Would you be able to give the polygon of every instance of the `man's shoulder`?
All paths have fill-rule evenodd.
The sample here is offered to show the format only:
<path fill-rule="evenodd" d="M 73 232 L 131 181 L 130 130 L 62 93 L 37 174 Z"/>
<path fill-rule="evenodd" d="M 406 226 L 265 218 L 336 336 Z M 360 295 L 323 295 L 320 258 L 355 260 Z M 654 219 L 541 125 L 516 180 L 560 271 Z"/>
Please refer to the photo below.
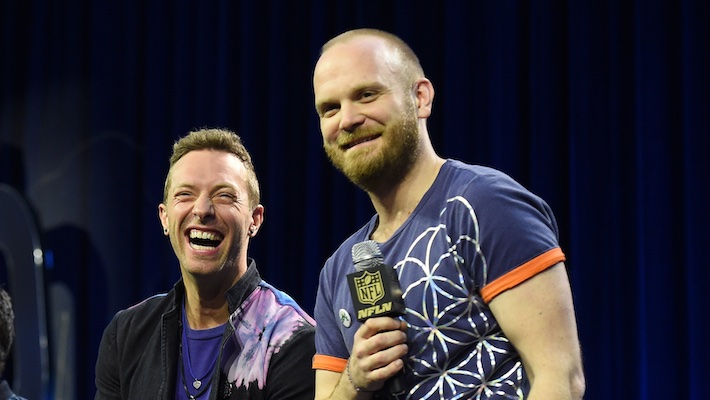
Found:
<path fill-rule="evenodd" d="M 172 304 L 174 294 L 170 292 L 166 292 L 153 295 L 121 311 L 123 313 L 130 313 L 139 314 L 156 308 L 160 308 L 162 304 L 163 305 L 168 304 Z"/>
<path fill-rule="evenodd" d="M 114 317 L 114 322 L 120 325 L 127 324 L 131 324 L 148 319 L 151 320 L 175 308 L 175 291 L 172 290 L 166 293 L 155 294 L 137 303 L 117 312 Z"/>
<path fill-rule="evenodd" d="M 255 294 L 258 296 L 252 303 L 257 310 L 263 310 L 270 309 L 271 311 L 267 313 L 258 313 L 265 318 L 274 318 L 278 321 L 301 321 L 307 326 L 314 326 L 315 322 L 309 314 L 298 304 L 294 298 L 287 293 L 262 280 L 259 285 L 260 291 Z"/>
<path fill-rule="evenodd" d="M 444 164 L 443 170 L 455 178 L 460 177 L 464 179 L 477 179 L 486 182 L 514 181 L 512 177 L 503 171 L 490 166 L 466 163 L 462 161 L 450 159 Z"/>
<path fill-rule="evenodd" d="M 525 187 L 505 172 L 489 166 L 470 164 L 455 160 L 449 160 L 445 165 L 444 176 L 439 180 L 438 185 L 434 190 L 439 196 L 449 199 L 458 196 L 462 196 L 470 200 L 477 199 L 476 204 L 480 205 L 485 204 L 492 199 L 515 197 L 529 192 Z"/>

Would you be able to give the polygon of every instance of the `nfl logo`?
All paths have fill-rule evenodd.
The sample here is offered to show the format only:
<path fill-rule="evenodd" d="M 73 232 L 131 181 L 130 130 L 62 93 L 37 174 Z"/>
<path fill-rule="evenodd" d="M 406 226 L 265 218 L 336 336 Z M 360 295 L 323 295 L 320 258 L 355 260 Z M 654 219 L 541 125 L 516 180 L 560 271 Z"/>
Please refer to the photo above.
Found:
<path fill-rule="evenodd" d="M 364 304 L 373 305 L 384 297 L 385 292 L 380 271 L 370 272 L 364 270 L 362 275 L 354 278 L 354 282 L 356 289 L 359 302 Z"/>

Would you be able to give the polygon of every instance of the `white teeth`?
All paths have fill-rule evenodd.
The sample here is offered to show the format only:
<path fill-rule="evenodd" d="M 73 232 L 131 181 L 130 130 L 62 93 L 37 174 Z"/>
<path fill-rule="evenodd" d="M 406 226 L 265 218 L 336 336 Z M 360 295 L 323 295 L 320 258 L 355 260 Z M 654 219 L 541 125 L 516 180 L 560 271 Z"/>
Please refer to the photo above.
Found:
<path fill-rule="evenodd" d="M 211 232 L 201 231 L 196 229 L 192 229 L 189 233 L 189 237 L 192 239 L 204 239 L 208 240 L 219 241 L 223 239 L 224 238 L 220 235 L 213 232 Z"/>

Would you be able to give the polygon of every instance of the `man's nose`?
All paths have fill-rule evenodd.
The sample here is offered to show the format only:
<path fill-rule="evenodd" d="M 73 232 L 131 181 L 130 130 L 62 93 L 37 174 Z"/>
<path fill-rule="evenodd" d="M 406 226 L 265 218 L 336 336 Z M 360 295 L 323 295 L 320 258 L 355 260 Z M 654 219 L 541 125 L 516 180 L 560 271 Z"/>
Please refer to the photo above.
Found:
<path fill-rule="evenodd" d="M 199 220 L 203 222 L 210 217 L 214 215 L 214 205 L 210 196 L 204 195 L 200 195 L 196 200 L 193 207 L 193 213 Z"/>
<path fill-rule="evenodd" d="M 341 131 L 350 132 L 365 122 L 365 118 L 358 106 L 355 104 L 347 102 L 341 104 L 340 115 L 340 121 L 339 128 Z"/>

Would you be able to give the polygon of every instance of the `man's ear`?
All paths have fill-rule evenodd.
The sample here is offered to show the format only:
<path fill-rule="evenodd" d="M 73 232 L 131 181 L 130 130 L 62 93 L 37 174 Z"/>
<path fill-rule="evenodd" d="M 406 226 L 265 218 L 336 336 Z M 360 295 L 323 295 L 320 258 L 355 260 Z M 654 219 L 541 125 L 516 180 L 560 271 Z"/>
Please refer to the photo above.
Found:
<path fill-rule="evenodd" d="M 416 82 L 414 87 L 416 99 L 417 112 L 418 118 L 428 118 L 431 114 L 433 104 L 434 92 L 433 84 L 426 78 L 421 78 Z"/>
<path fill-rule="evenodd" d="M 169 232 L 169 226 L 166 208 L 164 204 L 162 203 L 158 205 L 158 217 L 161 223 L 163 230 L 164 235 L 168 236 Z"/>
<path fill-rule="evenodd" d="M 264 220 L 264 206 L 259 203 L 254 209 L 252 213 L 252 223 L 249 229 L 249 233 L 252 238 L 258 231 Z"/>

